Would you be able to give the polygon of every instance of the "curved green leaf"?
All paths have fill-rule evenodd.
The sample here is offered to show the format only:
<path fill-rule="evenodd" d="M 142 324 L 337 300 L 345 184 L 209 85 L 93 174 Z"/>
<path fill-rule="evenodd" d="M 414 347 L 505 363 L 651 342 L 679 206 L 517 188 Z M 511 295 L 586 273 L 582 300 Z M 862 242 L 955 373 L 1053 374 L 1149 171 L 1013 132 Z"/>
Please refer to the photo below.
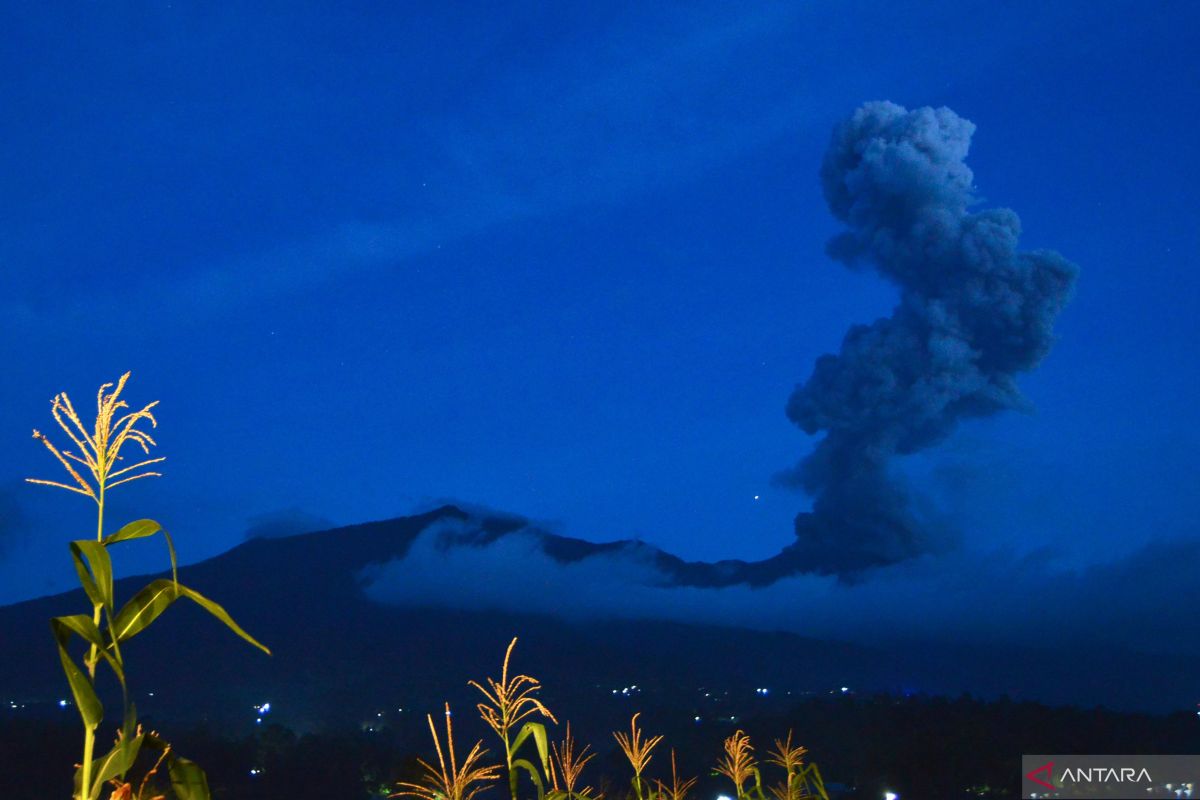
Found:
<path fill-rule="evenodd" d="M 145 737 L 138 735 L 131 738 L 123 738 L 105 755 L 93 761 L 92 773 L 94 782 L 89 800 L 96 800 L 108 781 L 114 778 L 123 778 L 135 762 Z M 82 769 L 76 769 L 76 793 L 78 795 Z"/>
<path fill-rule="evenodd" d="M 179 800 L 211 800 L 205 772 L 195 762 L 182 758 L 176 758 L 171 761 L 168 769 L 174 793 Z"/>
<path fill-rule="evenodd" d="M 544 724 L 535 722 L 526 722 L 515 738 L 511 750 L 515 752 L 531 735 L 534 739 L 544 773 L 549 773 L 549 749 L 547 733 Z"/>
<path fill-rule="evenodd" d="M 806 791 L 823 800 L 830 800 L 826 792 L 822 776 L 816 764 L 810 762 L 808 765 L 800 769 L 797 773 L 797 777 L 803 781 L 802 785 Z"/>
<path fill-rule="evenodd" d="M 110 626 L 112 638 L 118 642 L 125 641 L 145 629 L 168 607 L 178 598 L 180 588 L 172 580 L 156 579 L 143 588 L 121 608 L 111 622 Z"/>
<path fill-rule="evenodd" d="M 150 537 L 162 529 L 160 524 L 155 521 L 147 519 L 142 519 L 127 524 L 114 533 L 103 538 L 102 543 L 106 545 L 134 539 Z"/>
<path fill-rule="evenodd" d="M 271 655 L 270 650 L 241 628 L 225 610 L 222 606 L 186 586 L 178 585 L 178 591 L 180 596 L 186 597 L 199 605 L 223 623 L 238 636 L 267 654 Z"/>
<path fill-rule="evenodd" d="M 83 588 L 94 605 L 101 605 L 111 610 L 113 604 L 113 574 L 111 560 L 103 544 L 93 540 L 78 540 L 70 543 L 70 548 L 76 570 Z"/>
<path fill-rule="evenodd" d="M 114 533 L 104 538 L 101 542 L 106 545 L 137 539 L 150 537 L 161 531 L 167 543 L 172 573 L 172 580 L 177 582 L 177 559 L 173 541 L 169 534 L 158 522 L 148 519 L 143 519 L 129 523 Z"/>
<path fill-rule="evenodd" d="M 541 776 L 536 768 L 532 763 L 525 759 L 517 759 L 513 761 L 513 769 L 521 768 L 527 772 L 535 785 L 537 789 L 539 798 L 545 798 L 544 785 Z"/>
<path fill-rule="evenodd" d="M 63 622 L 58 618 L 52 618 L 51 623 L 52 630 L 57 643 L 61 663 L 69 683 L 75 703 L 85 726 L 94 729 L 103 718 L 103 707 L 89 678 L 73 660 L 67 650 L 73 628 Z"/>
<path fill-rule="evenodd" d="M 95 645 L 96 651 L 111 667 L 122 686 L 126 684 L 122 665 L 119 659 L 115 657 L 113 652 L 109 650 L 104 636 L 91 618 L 85 615 L 72 615 L 54 618 L 59 625 L 78 635 L 90 644 Z"/>
<path fill-rule="evenodd" d="M 141 590 L 123 606 L 111 623 L 112 636 L 117 642 L 125 641 L 145 629 L 179 597 L 186 597 L 199 605 L 224 624 L 240 637 L 270 655 L 270 651 L 239 626 L 222 606 L 190 588 L 167 579 L 156 579 Z"/>
<path fill-rule="evenodd" d="M 53 618 L 57 624 L 80 636 L 84 640 L 101 648 L 105 648 L 105 642 L 102 634 L 91 617 L 81 614 L 62 616 Z"/>

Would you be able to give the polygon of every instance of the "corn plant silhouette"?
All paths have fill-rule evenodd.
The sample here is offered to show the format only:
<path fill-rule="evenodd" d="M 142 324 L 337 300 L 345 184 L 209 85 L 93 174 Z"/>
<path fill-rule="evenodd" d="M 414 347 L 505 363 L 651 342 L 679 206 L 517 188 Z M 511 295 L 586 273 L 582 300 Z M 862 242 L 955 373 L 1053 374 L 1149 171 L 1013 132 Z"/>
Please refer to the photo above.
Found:
<path fill-rule="evenodd" d="M 778 739 L 774 741 L 775 749 L 768 753 L 767 763 L 780 767 L 785 770 L 786 777 L 784 783 L 772 787 L 771 791 L 776 800 L 795 800 L 804 776 L 805 765 L 804 757 L 807 753 L 807 748 L 793 744 L 793 732 L 789 730 L 786 739 Z"/>
<path fill-rule="evenodd" d="M 527 772 L 538 791 L 538 800 L 603 800 L 604 795 L 581 783 L 582 769 L 596 756 L 588 745 L 579 750 L 568 721 L 564 739 L 547 748 L 545 726 L 528 718 L 536 714 L 558 723 L 535 694 L 542 687 L 538 679 L 525 675 L 509 676 L 509 667 L 517 639 L 512 639 L 506 652 L 499 680 L 486 678 L 486 686 L 476 681 L 467 682 L 485 696 L 486 702 L 476 704 L 481 717 L 504 743 L 512 800 L 518 800 L 518 769 Z M 427 716 L 438 757 L 438 766 L 419 760 L 424 773 L 417 783 L 398 783 L 401 790 L 389 797 L 409 797 L 418 800 L 471 800 L 497 778 L 504 766 L 485 767 L 479 764 L 486 752 L 478 741 L 460 765 L 455 752 L 450 709 L 446 704 L 446 749 L 442 745 L 431 716 Z M 671 782 L 650 779 L 646 773 L 656 747 L 665 739 L 662 735 L 646 736 L 638 723 L 641 712 L 633 713 L 628 733 L 614 731 L 613 736 L 632 769 L 631 792 L 621 793 L 628 800 L 690 800 L 698 778 L 680 778 L 674 749 L 670 750 Z M 769 791 L 774 800 L 829 800 L 817 764 L 804 762 L 808 749 L 794 743 L 791 730 L 785 739 L 777 739 L 765 762 L 784 769 L 786 779 Z M 749 735 L 740 729 L 723 741 L 724 754 L 713 773 L 727 776 L 736 785 L 738 800 L 768 800 Z M 527 759 L 516 757 L 515 752 L 530 738 L 536 742 L 542 761 L 542 773 Z M 546 775 L 551 788 L 547 792 L 541 775 Z M 516 737 L 511 733 L 521 724 Z"/>
<path fill-rule="evenodd" d="M 640 712 L 633 714 L 631 721 L 631 730 L 628 736 L 620 732 L 614 732 L 613 736 L 632 767 L 634 774 L 632 785 L 637 800 L 651 800 L 653 794 L 648 784 L 644 784 L 642 776 L 652 757 L 652 750 L 664 739 L 662 735 L 653 736 L 648 739 L 643 738 L 642 730 L 638 727 L 637 722 Z"/>
<path fill-rule="evenodd" d="M 725 753 L 718 763 L 716 772 L 727 777 L 734 783 L 738 800 L 752 796 L 744 786 L 752 777 L 757 779 L 759 774 L 753 755 L 753 749 L 749 736 L 740 729 L 724 740 L 723 744 Z M 760 789 L 756 800 L 763 800 Z"/>
<path fill-rule="evenodd" d="M 417 760 L 424 773 L 420 783 L 398 782 L 400 790 L 388 797 L 411 797 L 420 800 L 471 800 L 499 776 L 499 765 L 480 765 L 479 763 L 488 751 L 482 748 L 482 741 L 477 741 L 460 765 L 455 752 L 451 710 L 447 702 L 445 708 L 446 746 L 443 750 L 432 716 L 426 715 L 438 759 L 437 767 L 423 760 Z"/>
<path fill-rule="evenodd" d="M 815 763 L 805 763 L 806 748 L 793 743 L 793 733 L 789 730 L 786 739 L 776 739 L 774 743 L 775 749 L 768 752 L 767 763 L 780 767 L 786 772 L 784 781 L 770 787 L 769 794 L 776 800 L 828 800 L 820 772 Z M 754 749 L 748 735 L 740 729 L 723 741 L 724 755 L 718 762 L 715 772 L 728 778 L 735 784 L 737 800 L 768 800 L 763 784 L 761 772 L 753 754 Z"/>
<path fill-rule="evenodd" d="M 685 800 L 697 783 L 697 778 L 680 779 L 676 764 L 676 753 L 672 747 L 671 754 L 672 781 L 670 785 L 664 784 L 661 780 L 657 781 L 658 789 L 658 797 L 664 800 Z"/>
<path fill-rule="evenodd" d="M 539 800 L 545 797 L 545 782 L 541 776 L 551 773 L 550 754 L 545 724 L 527 719 L 536 714 L 557 724 L 555 717 L 535 695 L 540 688 L 540 681 L 526 674 L 509 677 L 509 666 L 512 654 L 518 640 L 514 637 L 507 648 L 499 681 L 487 677 L 487 687 L 473 680 L 468 683 L 482 693 L 487 701 L 476 704 L 481 717 L 503 742 L 511 799 L 518 800 L 518 786 L 519 770 L 525 770 L 537 789 Z M 532 737 L 540 757 L 541 774 L 529 760 L 514 756 L 520 747 Z M 511 732 L 524 722 L 514 737 Z"/>
<path fill-rule="evenodd" d="M 90 497 L 97 507 L 96 539 L 71 541 L 70 550 L 81 585 L 92 606 L 92 613 L 53 617 L 51 624 L 62 665 L 84 728 L 83 758 L 75 773 L 73 800 L 97 800 L 106 784 L 114 784 L 113 798 L 132 797 L 132 786 L 123 780 L 143 749 L 161 752 L 154 773 L 165 763 L 173 791 L 180 800 L 209 800 L 206 775 L 195 763 L 175 755 L 155 733 L 144 733 L 137 723 L 136 707 L 129 699 L 121 645 L 145 629 L 181 596 L 198 604 L 243 639 L 270 655 L 269 650 L 243 630 L 220 605 L 178 582 L 174 541 L 158 522 L 146 519 L 131 522 L 109 535 L 104 535 L 106 494 L 114 488 L 133 481 L 162 475 L 150 467 L 166 460 L 162 457 L 151 457 L 151 448 L 158 446 L 144 426 L 158 427 L 153 412 L 157 400 L 134 412 L 120 397 L 131 374 L 127 372 L 114 384 L 106 383 L 98 390 L 96 419 L 91 429 L 86 428 L 66 392 L 58 393 L 51 402 L 52 417 L 76 449 L 60 449 L 37 429 L 32 433 L 65 469 L 73 483 L 31 478 L 27 481 Z M 153 580 L 117 610 L 114 592 L 114 575 L 108 548 L 123 542 L 150 537 L 162 532 L 168 549 L 172 578 Z M 112 750 L 97 759 L 95 755 L 96 732 L 103 718 L 103 707 L 96 690 L 97 667 L 104 661 L 118 680 L 123 694 L 124 719 Z M 79 636 L 88 647 L 80 665 L 69 652 L 73 636 Z M 124 467 L 122 449 L 129 445 L 141 449 L 140 461 Z"/>
<path fill-rule="evenodd" d="M 576 742 L 571 732 L 569 721 L 566 726 L 565 737 L 561 743 L 552 743 L 551 749 L 553 757 L 550 762 L 550 772 L 553 789 L 547 796 L 547 800 L 601 800 L 603 795 L 593 792 L 592 786 L 581 786 L 581 773 L 586 764 L 596 756 L 594 752 L 589 753 L 590 746 L 586 745 L 576 753 Z M 560 775 L 562 780 L 562 785 L 558 784 Z"/>

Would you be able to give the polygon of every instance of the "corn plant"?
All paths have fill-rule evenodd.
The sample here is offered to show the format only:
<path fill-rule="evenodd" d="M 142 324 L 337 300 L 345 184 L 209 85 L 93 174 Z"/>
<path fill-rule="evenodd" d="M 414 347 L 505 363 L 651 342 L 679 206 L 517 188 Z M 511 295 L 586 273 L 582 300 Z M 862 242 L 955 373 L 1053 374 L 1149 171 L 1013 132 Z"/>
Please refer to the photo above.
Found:
<path fill-rule="evenodd" d="M 496 765 L 480 766 L 479 762 L 488 751 L 482 748 L 482 741 L 477 741 L 460 765 L 455 752 L 451 711 L 448 702 L 445 707 L 446 747 L 444 752 L 431 714 L 426 716 L 438 758 L 437 768 L 423 760 L 417 760 L 424 772 L 420 783 L 398 782 L 399 791 L 388 797 L 411 797 L 417 800 L 471 800 L 489 784 L 498 778 L 500 767 Z"/>
<path fill-rule="evenodd" d="M 589 786 L 582 786 L 580 778 L 583 769 L 595 756 L 594 752 L 589 753 L 590 747 L 586 745 L 576 754 L 576 743 L 571 732 L 570 723 L 567 722 L 565 737 L 561 743 L 551 743 L 552 757 L 550 764 L 550 772 L 553 790 L 547 794 L 546 800 L 602 800 L 602 796 Z M 563 779 L 560 787 L 559 775 Z"/>
<path fill-rule="evenodd" d="M 805 764 L 804 757 L 807 753 L 806 747 L 793 744 L 793 733 L 790 729 L 786 738 L 774 740 L 775 749 L 769 752 L 767 762 L 784 769 L 786 777 L 784 782 L 771 788 L 771 792 L 776 800 L 828 800 L 820 772 L 815 763 Z"/>
<path fill-rule="evenodd" d="M 740 729 L 724 740 L 724 756 L 720 759 L 716 768 L 716 773 L 727 777 L 734 783 L 736 800 L 765 800 L 762 789 L 760 773 L 753 755 L 753 749 L 749 736 Z M 753 778 L 756 784 L 748 789 L 746 785 Z"/>
<path fill-rule="evenodd" d="M 83 423 L 66 392 L 57 394 L 51 402 L 51 415 L 75 449 L 60 449 L 36 429 L 33 434 L 67 471 L 72 483 L 30 478 L 28 482 L 58 488 L 90 498 L 97 507 L 96 537 L 70 542 L 70 550 L 79 581 L 91 605 L 91 614 L 77 614 L 52 618 L 51 625 L 59 656 L 84 728 L 83 754 L 74 776 L 73 800 L 97 800 L 106 785 L 114 785 L 113 800 L 140 797 L 148 787 L 145 779 L 137 796 L 125 778 L 142 750 L 160 752 L 153 774 L 165 765 L 174 793 L 181 800 L 209 800 L 206 775 L 196 764 L 178 756 L 155 734 L 145 734 L 137 723 L 136 707 L 129 699 L 122 645 L 157 619 L 176 600 L 184 597 L 198 604 L 243 639 L 269 654 L 269 650 L 243 630 L 220 605 L 178 582 L 176 554 L 172 538 L 159 523 L 146 519 L 134 521 L 106 536 L 104 512 L 107 492 L 128 482 L 162 475 L 152 468 L 166 459 L 151 456 L 151 448 L 158 445 L 144 426 L 158 427 L 152 411 L 157 401 L 133 412 L 120 396 L 130 375 L 126 372 L 115 385 L 107 382 L 98 389 L 96 420 L 90 431 Z M 121 543 L 150 537 L 162 533 L 170 559 L 171 579 L 155 579 L 117 609 L 109 548 Z M 96 690 L 97 669 L 102 661 L 111 669 L 122 690 L 125 717 L 113 747 L 106 755 L 95 757 L 96 732 L 103 718 L 103 707 Z M 121 452 L 127 445 L 141 450 L 138 462 L 126 466 Z M 78 636 L 87 647 L 80 663 L 71 653 L 72 637 Z"/>
<path fill-rule="evenodd" d="M 109 782 L 113 790 L 109 800 L 166 800 L 166 796 L 158 792 L 155 779 L 163 768 L 174 763 L 173 747 L 161 739 L 156 732 L 143 735 L 140 725 L 135 731 L 143 737 L 143 751 L 157 751 L 159 754 L 150 769 L 145 772 L 139 786 L 135 789 L 133 783 L 124 781 L 124 776 L 114 776 Z M 123 732 L 119 730 L 118 740 Z"/>
<path fill-rule="evenodd" d="M 637 723 L 640 712 L 633 714 L 631 721 L 631 730 L 629 735 L 615 731 L 613 735 L 622 751 L 630 763 L 634 773 L 632 784 L 636 800 L 653 800 L 655 795 L 649 783 L 643 781 L 643 774 L 651 759 L 654 747 L 663 740 L 663 736 L 659 735 L 646 739 Z"/>
<path fill-rule="evenodd" d="M 488 677 L 486 686 L 472 680 L 468 683 L 484 695 L 486 701 L 476 704 L 480 716 L 501 740 L 504 750 L 511 800 L 518 800 L 519 771 L 524 770 L 535 785 L 540 800 L 545 798 L 545 782 L 541 776 L 550 774 L 550 755 L 545 724 L 527 719 L 535 714 L 556 723 L 555 717 L 535 695 L 541 687 L 537 679 L 527 675 L 509 676 L 509 666 L 512 653 L 518 640 L 514 637 L 507 648 L 499 681 Z M 540 761 L 541 773 L 528 759 L 515 757 L 517 752 L 530 739 L 534 741 Z"/>
<path fill-rule="evenodd" d="M 804 759 L 807 749 L 793 743 L 793 734 L 790 730 L 785 740 L 775 739 L 775 749 L 768 752 L 767 763 L 781 767 L 785 773 L 785 778 L 781 783 L 771 786 L 769 792 L 773 800 L 828 800 L 820 773 L 815 763 L 805 764 Z M 764 790 L 761 773 L 753 755 L 753 747 L 747 734 L 739 730 L 723 741 L 724 754 L 718 763 L 715 773 L 729 778 L 735 786 L 737 800 L 767 800 L 767 794 Z"/>
<path fill-rule="evenodd" d="M 697 778 L 680 779 L 677 768 L 675 750 L 671 749 L 672 781 L 670 785 L 664 784 L 661 780 L 657 781 L 658 789 L 658 795 L 661 800 L 685 800 L 697 782 Z"/>

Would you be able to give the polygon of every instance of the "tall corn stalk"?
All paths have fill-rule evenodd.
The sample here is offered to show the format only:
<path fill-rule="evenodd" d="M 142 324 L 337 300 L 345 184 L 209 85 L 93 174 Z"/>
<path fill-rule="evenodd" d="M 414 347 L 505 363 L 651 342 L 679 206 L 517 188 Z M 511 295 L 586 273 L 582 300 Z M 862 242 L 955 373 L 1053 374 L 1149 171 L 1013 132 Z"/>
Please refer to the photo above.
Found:
<path fill-rule="evenodd" d="M 54 617 L 51 624 L 62 665 L 84 728 L 82 761 L 75 774 L 74 800 L 97 800 L 105 785 L 112 781 L 118 788 L 114 795 L 130 793 L 124 780 L 143 746 L 163 753 L 174 792 L 182 800 L 209 800 L 206 776 L 197 765 L 170 752 L 169 746 L 154 734 L 145 734 L 137 723 L 136 708 L 129 698 L 121 645 L 148 626 L 179 597 L 191 599 L 248 642 L 269 654 L 269 650 L 239 627 L 220 605 L 178 582 L 176 553 L 172 539 L 159 523 L 146 519 L 132 522 L 105 536 L 105 506 L 107 493 L 121 485 L 162 474 L 149 468 L 166 460 L 162 457 L 150 457 L 150 448 L 158 445 L 144 426 L 157 427 L 153 402 L 137 411 L 122 411 L 130 407 L 120 396 L 130 375 L 126 372 L 115 385 L 106 382 L 97 393 L 95 425 L 87 429 L 65 391 L 51 400 L 51 415 L 75 449 L 60 449 L 36 428 L 33 434 L 65 469 L 72 483 L 31 478 L 27 481 L 90 497 L 96 507 L 96 537 L 69 543 L 79 581 L 91 605 L 91 613 Z M 108 548 L 118 543 L 150 537 L 161 532 L 167 544 L 172 578 L 153 580 L 118 610 L 115 602 L 113 570 Z M 124 720 L 113 749 L 103 756 L 95 757 L 96 732 L 103 718 L 103 707 L 95 687 L 99 662 L 107 663 L 123 689 Z M 78 636 L 88 645 L 80 667 L 69 650 L 73 636 Z M 121 451 L 127 444 L 140 448 L 143 459 L 124 467 Z"/>

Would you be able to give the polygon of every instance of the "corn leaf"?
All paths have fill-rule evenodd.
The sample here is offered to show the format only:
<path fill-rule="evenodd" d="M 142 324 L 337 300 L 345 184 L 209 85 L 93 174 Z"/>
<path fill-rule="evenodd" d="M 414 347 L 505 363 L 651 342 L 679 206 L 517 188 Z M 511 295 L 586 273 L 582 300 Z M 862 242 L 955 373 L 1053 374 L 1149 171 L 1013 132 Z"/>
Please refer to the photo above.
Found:
<path fill-rule="evenodd" d="M 531 735 L 534 740 L 544 772 L 549 774 L 549 750 L 547 732 L 544 724 L 535 722 L 526 722 L 515 738 L 512 747 L 514 753 Z"/>
<path fill-rule="evenodd" d="M 94 729 L 103 718 L 103 707 L 89 678 L 73 660 L 67 650 L 73 628 L 69 625 L 62 622 L 60 618 L 52 618 L 51 623 L 52 630 L 57 643 L 62 666 L 68 680 L 76 706 L 85 726 Z"/>
<path fill-rule="evenodd" d="M 198 592 L 180 584 L 178 590 L 180 596 L 186 597 L 199 605 L 223 623 L 236 634 L 249 643 L 258 648 L 268 655 L 272 655 L 270 650 L 241 628 L 224 609 L 221 605 L 205 597 Z"/>
<path fill-rule="evenodd" d="M 113 778 L 122 778 L 134 764 L 143 742 L 143 735 L 138 735 L 128 739 L 124 738 L 117 742 L 108 754 L 94 760 L 92 769 L 93 785 L 88 800 L 97 800 L 107 781 Z M 78 794 L 82 770 L 77 768 L 75 782 L 76 793 Z"/>
<path fill-rule="evenodd" d="M 114 533 L 104 538 L 102 543 L 106 545 L 129 540 L 149 537 L 161 530 L 161 525 L 153 520 L 141 519 L 127 524 Z"/>
<path fill-rule="evenodd" d="M 532 763 L 525 759 L 517 759 L 513 761 L 513 770 L 519 768 L 524 770 L 528 773 L 534 784 L 537 790 L 539 799 L 544 798 L 545 794 L 543 781 L 537 769 Z"/>
<path fill-rule="evenodd" d="M 110 609 L 113 605 L 113 574 L 111 560 L 102 543 L 91 540 L 79 540 L 69 543 L 75 567 L 82 585 L 92 603 Z"/>
<path fill-rule="evenodd" d="M 168 607 L 178 598 L 179 588 L 172 580 L 156 579 L 143 588 L 120 609 L 111 623 L 111 634 L 116 642 L 123 642 L 145 629 Z"/>
<path fill-rule="evenodd" d="M 122 686 L 126 684 L 122 664 L 107 647 L 105 638 L 92 619 L 85 615 L 71 615 L 55 618 L 57 622 L 89 643 L 96 646 L 98 652 L 112 668 Z"/>
<path fill-rule="evenodd" d="M 137 539 L 150 537 L 161 531 L 167 543 L 172 572 L 172 580 L 177 582 L 177 559 L 173 541 L 169 534 L 157 521 L 147 519 L 143 519 L 129 523 L 114 533 L 102 539 L 104 545 Z"/>
<path fill-rule="evenodd" d="M 171 761 L 168 769 L 174 793 L 179 800 L 211 800 L 205 772 L 195 763 L 185 758 L 176 758 Z"/>
<path fill-rule="evenodd" d="M 54 620 L 63 627 L 76 634 L 89 643 L 93 644 L 102 649 L 106 646 L 103 636 L 91 617 L 81 614 L 67 616 L 55 617 Z"/>

